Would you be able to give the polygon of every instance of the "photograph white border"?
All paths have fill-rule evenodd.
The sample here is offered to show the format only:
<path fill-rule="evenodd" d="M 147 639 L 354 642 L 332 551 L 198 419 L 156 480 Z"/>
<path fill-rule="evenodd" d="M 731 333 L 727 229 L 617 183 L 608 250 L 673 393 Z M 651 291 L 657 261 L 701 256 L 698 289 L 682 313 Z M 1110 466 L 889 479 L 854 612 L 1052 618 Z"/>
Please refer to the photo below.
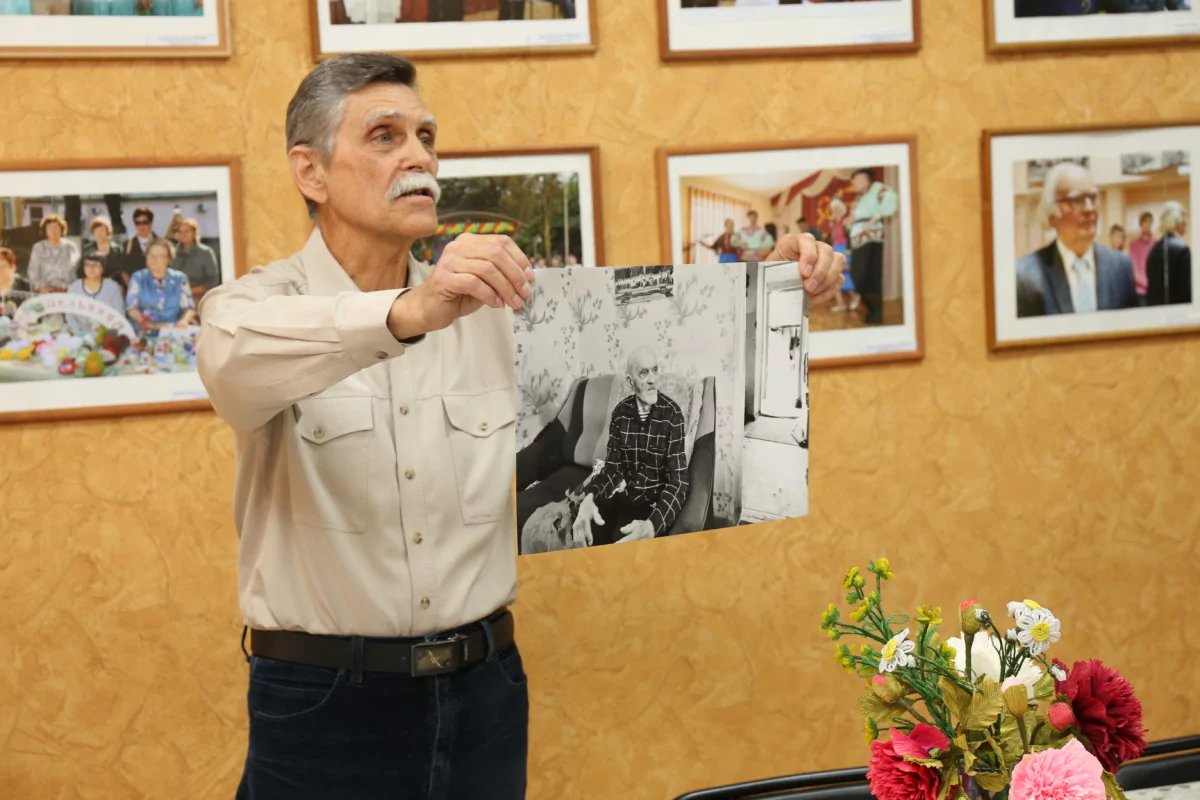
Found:
<path fill-rule="evenodd" d="M 595 47 L 591 0 L 576 0 L 576 15 L 574 19 L 559 19 L 441 22 L 412 22 L 385 24 L 331 24 L 329 0 L 305 0 L 315 4 L 315 22 L 314 41 L 317 59 L 337 54 L 360 52 L 397 52 L 412 56 L 452 53 L 466 55 L 478 50 L 480 55 L 501 50 L 534 50 Z"/>
<path fill-rule="evenodd" d="M 1019 49 L 1021 45 L 1048 46 L 1056 45 L 1103 46 L 1126 40 L 1133 42 L 1151 40 L 1178 40 L 1182 42 L 1200 43 L 1200 7 L 1185 11 L 1057 16 L 1020 18 L 1014 17 L 1014 0 L 989 0 L 994 47 Z"/>
<path fill-rule="evenodd" d="M 702 53 L 720 54 L 725 51 L 762 51 L 800 49 L 825 49 L 837 47 L 871 47 L 883 45 L 916 45 L 919 25 L 915 0 L 882 0 L 866 3 L 767 5 L 750 4 L 739 6 L 683 9 L 681 0 L 657 0 L 665 5 L 663 44 L 665 57 Z"/>
<path fill-rule="evenodd" d="M 1192 304 L 1102 311 L 1088 314 L 1063 314 L 1018 318 L 1016 314 L 1015 268 L 1021 254 L 1015 253 L 1014 163 L 1027 160 L 1087 156 L 1110 156 L 1149 150 L 1188 150 L 1193 160 L 1200 156 L 1200 124 L 1183 126 L 1151 126 L 1133 129 L 1013 134 L 993 133 L 988 140 L 991 250 L 991 281 L 994 346 L 1040 343 L 1055 339 L 1095 338 L 1123 334 L 1135 334 L 1200 326 L 1200 292 L 1194 292 Z M 1200 181 L 1190 181 L 1188 212 L 1200 207 Z M 1197 285 L 1200 263 L 1193 259 L 1193 286 Z"/>
<path fill-rule="evenodd" d="M 591 152 L 582 150 L 575 152 L 480 155 L 450 154 L 439 157 L 438 180 L 461 178 L 576 172 L 579 176 L 579 195 L 581 230 L 581 264 L 588 266 L 600 266 L 597 246 L 598 236 Z"/>
<path fill-rule="evenodd" d="M 916 264 L 914 181 L 910 168 L 912 148 L 909 142 L 898 142 L 836 145 L 696 154 L 666 154 L 666 173 L 668 197 L 670 259 L 675 263 L 684 263 L 680 182 L 685 177 L 717 177 L 730 174 L 846 168 L 877 165 L 897 166 L 899 172 L 898 191 L 903 234 L 901 242 L 904 273 L 902 277 L 904 320 L 902 325 L 875 326 L 833 331 L 811 331 L 810 364 L 815 368 L 832 361 L 864 359 L 882 360 L 889 356 L 901 357 L 922 352 L 919 299 L 917 295 Z"/>
<path fill-rule="evenodd" d="M 85 16 L 63 15 L 0 15 L 0 58 L 26 58 L 42 56 L 59 58 L 78 57 L 170 56 L 174 57 L 227 56 L 230 52 L 229 0 L 206 0 L 203 16 Z"/>
<path fill-rule="evenodd" d="M 10 171 L 0 166 L 0 197 L 119 193 L 123 194 L 191 192 L 213 192 L 217 194 L 218 224 L 220 240 L 220 263 L 222 283 L 234 280 L 237 275 L 238 234 L 235 217 L 235 168 L 227 165 L 57 169 Z M 8 415 L 139 406 L 209 399 L 197 372 L 139 376 L 111 376 L 72 380 L 58 380 L 0 383 L 0 422 Z"/>

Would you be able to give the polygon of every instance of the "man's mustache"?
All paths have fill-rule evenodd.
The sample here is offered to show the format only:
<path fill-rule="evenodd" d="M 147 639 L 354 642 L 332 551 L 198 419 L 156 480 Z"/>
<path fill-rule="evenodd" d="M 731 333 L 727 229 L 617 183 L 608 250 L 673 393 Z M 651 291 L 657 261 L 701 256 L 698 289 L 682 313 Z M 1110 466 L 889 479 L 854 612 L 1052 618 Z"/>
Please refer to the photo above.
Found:
<path fill-rule="evenodd" d="M 436 179 L 428 173 L 422 172 L 418 173 L 406 173 L 391 184 L 386 195 L 388 201 L 392 201 L 408 194 L 423 191 L 427 191 L 436 204 L 440 199 L 442 190 Z"/>

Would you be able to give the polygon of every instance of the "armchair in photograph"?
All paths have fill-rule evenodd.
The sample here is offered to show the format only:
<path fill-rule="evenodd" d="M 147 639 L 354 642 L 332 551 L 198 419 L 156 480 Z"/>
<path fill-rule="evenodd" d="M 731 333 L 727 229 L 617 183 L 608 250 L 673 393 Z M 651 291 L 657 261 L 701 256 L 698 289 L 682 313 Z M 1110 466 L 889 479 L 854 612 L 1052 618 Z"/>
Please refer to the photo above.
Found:
<path fill-rule="evenodd" d="M 522 531 L 533 512 L 544 505 L 562 500 L 567 491 L 578 486 L 588 477 L 596 461 L 605 459 L 609 420 L 616 401 L 627 394 L 613 387 L 615 375 L 608 374 L 576 380 L 557 414 L 517 456 L 517 501 L 518 531 Z M 679 403 L 689 426 L 694 419 L 694 430 L 689 430 L 688 495 L 667 536 L 712 528 L 715 467 L 715 379 L 707 376 L 692 386 L 677 376 L 664 375 L 658 386 Z M 699 406 L 694 414 L 692 408 L 698 401 Z"/>

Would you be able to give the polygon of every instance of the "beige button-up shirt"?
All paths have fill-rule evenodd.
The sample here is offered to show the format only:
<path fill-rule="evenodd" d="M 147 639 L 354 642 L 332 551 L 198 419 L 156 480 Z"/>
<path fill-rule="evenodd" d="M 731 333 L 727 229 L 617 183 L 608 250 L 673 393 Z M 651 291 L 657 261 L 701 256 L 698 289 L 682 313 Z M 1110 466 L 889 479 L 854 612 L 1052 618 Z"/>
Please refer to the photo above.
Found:
<path fill-rule="evenodd" d="M 483 617 L 516 597 L 516 538 L 512 488 L 515 465 L 515 352 L 511 310 L 484 307 L 408 347 L 394 339 L 385 323 L 394 298 L 408 289 L 362 292 L 331 255 L 319 231 L 314 231 L 303 250 L 208 292 L 200 307 L 202 326 L 197 349 L 199 373 L 216 410 L 235 430 L 237 459 L 234 516 L 240 538 L 239 599 L 247 626 L 372 636 L 417 636 L 454 627 Z M 410 258 L 409 287 L 423 282 L 431 268 Z"/>

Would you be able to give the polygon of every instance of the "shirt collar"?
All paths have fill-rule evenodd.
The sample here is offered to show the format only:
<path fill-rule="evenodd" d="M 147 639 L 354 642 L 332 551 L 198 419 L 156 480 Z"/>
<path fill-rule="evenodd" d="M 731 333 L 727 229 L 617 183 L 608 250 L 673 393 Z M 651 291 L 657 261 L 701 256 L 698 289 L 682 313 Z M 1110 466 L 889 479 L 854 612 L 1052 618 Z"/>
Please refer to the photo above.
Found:
<path fill-rule="evenodd" d="M 331 296 L 344 292 L 357 292 L 362 291 L 331 253 L 319 229 L 315 227 L 299 255 L 310 295 Z M 417 286 L 425 280 L 431 267 L 425 263 L 417 261 L 410 252 L 408 259 L 408 287 Z"/>
<path fill-rule="evenodd" d="M 1088 248 L 1082 256 L 1077 256 L 1069 247 L 1065 246 L 1060 238 L 1056 238 L 1056 244 L 1063 263 L 1064 270 L 1071 274 L 1077 258 L 1083 258 L 1091 271 L 1095 271 L 1094 245 Z"/>

